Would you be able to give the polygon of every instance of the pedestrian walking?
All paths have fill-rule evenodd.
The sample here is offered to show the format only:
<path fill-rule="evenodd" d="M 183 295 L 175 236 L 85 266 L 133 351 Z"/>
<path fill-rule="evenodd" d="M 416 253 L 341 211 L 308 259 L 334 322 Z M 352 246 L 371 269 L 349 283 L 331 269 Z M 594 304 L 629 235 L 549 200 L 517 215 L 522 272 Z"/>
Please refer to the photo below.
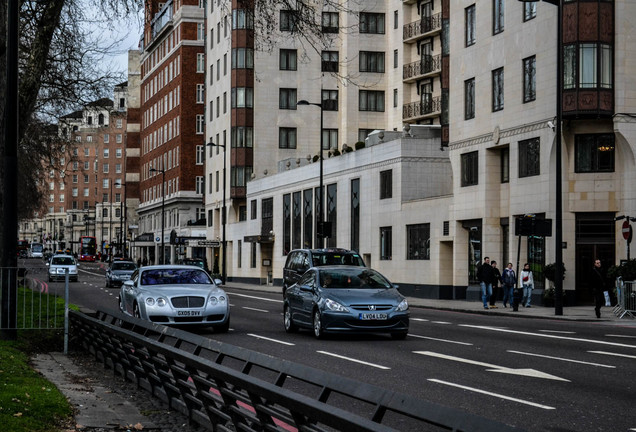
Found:
<path fill-rule="evenodd" d="M 493 270 L 491 266 L 489 257 L 485 257 L 483 263 L 479 268 L 476 275 L 479 282 L 480 282 L 481 294 L 484 309 L 489 309 L 489 305 L 488 302 L 492 293 L 492 288 Z"/>
<path fill-rule="evenodd" d="M 508 263 L 507 267 L 504 270 L 503 274 L 501 278 L 503 287 L 503 304 L 506 309 L 509 303 L 513 308 L 513 291 L 515 286 L 517 282 L 517 278 L 512 263 Z M 517 306 L 518 309 L 518 303 Z"/>
<path fill-rule="evenodd" d="M 491 265 L 493 271 L 492 288 L 492 294 L 490 297 L 490 308 L 497 308 L 496 303 L 497 298 L 498 300 L 499 294 L 499 284 L 501 280 L 501 274 L 497 266 L 496 261 L 492 260 Z"/>
<path fill-rule="evenodd" d="M 605 298 L 604 293 L 606 290 L 606 283 L 604 275 L 602 271 L 601 262 L 599 259 L 595 259 L 594 266 L 592 272 L 592 284 L 593 294 L 595 302 L 595 309 L 596 317 L 599 318 L 601 317 L 600 309 L 605 303 Z"/>
<path fill-rule="evenodd" d="M 533 274 L 528 263 L 525 263 L 523 269 L 520 274 L 520 285 L 523 289 L 522 298 L 521 303 L 526 307 L 531 307 L 531 299 L 532 291 L 534 287 Z"/>

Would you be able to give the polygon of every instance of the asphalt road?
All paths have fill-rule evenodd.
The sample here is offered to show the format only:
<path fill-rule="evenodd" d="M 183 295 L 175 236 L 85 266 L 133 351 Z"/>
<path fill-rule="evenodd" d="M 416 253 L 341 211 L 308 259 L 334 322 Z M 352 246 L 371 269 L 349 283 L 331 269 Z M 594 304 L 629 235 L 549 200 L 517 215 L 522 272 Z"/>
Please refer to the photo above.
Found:
<path fill-rule="evenodd" d="M 319 341 L 308 330 L 288 335 L 283 328 L 281 295 L 277 293 L 230 289 L 232 328 L 228 334 L 215 334 L 210 330 L 197 331 L 201 335 L 405 393 L 418 398 L 453 407 L 529 430 L 566 431 L 636 431 L 636 327 L 620 323 L 522 319 L 413 308 L 409 335 L 404 341 L 394 341 L 388 336 L 335 336 Z M 105 289 L 103 264 L 81 264 L 79 282 L 70 284 L 71 302 L 93 309 L 116 311 L 118 289 Z M 60 292 L 64 284 L 42 282 L 50 292 Z"/>

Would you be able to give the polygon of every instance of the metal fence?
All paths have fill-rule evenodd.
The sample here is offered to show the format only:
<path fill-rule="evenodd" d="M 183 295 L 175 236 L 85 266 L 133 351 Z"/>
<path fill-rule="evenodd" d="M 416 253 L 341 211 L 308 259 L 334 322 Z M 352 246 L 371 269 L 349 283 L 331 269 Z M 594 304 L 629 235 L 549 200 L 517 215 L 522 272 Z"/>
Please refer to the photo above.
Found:
<path fill-rule="evenodd" d="M 170 407 L 188 416 L 190 421 L 215 431 L 303 431 L 310 432 L 333 431 L 510 431 L 519 429 L 451 408 L 424 401 L 389 390 L 210 339 L 202 336 L 120 315 L 114 315 L 98 312 L 95 317 L 71 310 L 71 344 L 87 350 L 106 367 L 166 402 Z"/>
<path fill-rule="evenodd" d="M 636 318 L 636 281 L 624 281 L 619 277 L 616 282 L 616 287 L 618 303 L 613 310 L 614 314 L 620 318 L 623 318 L 626 314 L 632 318 Z"/>

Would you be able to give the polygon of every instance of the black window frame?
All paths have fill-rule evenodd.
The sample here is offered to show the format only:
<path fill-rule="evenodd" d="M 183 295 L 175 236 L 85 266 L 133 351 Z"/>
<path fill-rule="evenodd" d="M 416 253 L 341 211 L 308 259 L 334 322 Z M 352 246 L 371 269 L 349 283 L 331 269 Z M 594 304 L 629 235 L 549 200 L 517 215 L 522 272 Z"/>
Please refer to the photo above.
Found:
<path fill-rule="evenodd" d="M 465 8 L 465 47 L 473 46 L 476 42 L 476 6 L 477 5 L 473 4 Z"/>
<path fill-rule="evenodd" d="M 525 22 L 533 19 L 536 18 L 537 10 L 537 2 L 535 1 L 527 1 L 529 2 L 524 2 L 523 17 L 523 21 Z"/>
<path fill-rule="evenodd" d="M 359 72 L 376 73 L 385 73 L 385 53 L 381 51 L 359 51 Z"/>
<path fill-rule="evenodd" d="M 379 244 L 380 250 L 380 261 L 388 260 L 392 260 L 392 226 L 379 227 L 380 233 L 380 240 Z"/>
<path fill-rule="evenodd" d="M 360 12 L 359 19 L 359 30 L 360 34 L 385 34 L 386 20 L 384 13 L 380 13 Z"/>
<path fill-rule="evenodd" d="M 297 128 L 283 127 L 279 127 L 279 149 L 297 149 Z M 293 147 L 290 143 L 289 137 L 293 135 Z"/>
<path fill-rule="evenodd" d="M 297 12 L 293 10 L 284 9 L 280 10 L 279 19 L 279 29 L 282 33 L 286 31 L 291 32 L 297 31 L 296 19 L 295 14 L 296 16 Z"/>
<path fill-rule="evenodd" d="M 293 71 L 297 70 L 297 49 L 280 49 L 279 54 L 279 70 Z M 292 56 L 293 58 L 293 66 L 292 63 Z"/>
<path fill-rule="evenodd" d="M 575 137 L 575 173 L 598 173 L 615 172 L 615 135 L 612 133 L 603 133 L 601 134 L 577 134 Z M 583 151 L 589 152 L 589 167 L 585 168 L 582 164 L 582 155 Z M 604 165 L 603 160 L 607 161 Z M 608 158 L 611 154 L 611 160 Z M 608 166 L 604 169 L 602 166 Z"/>
<path fill-rule="evenodd" d="M 475 119 L 475 79 L 474 77 L 464 81 L 464 108 L 465 120 Z"/>
<path fill-rule="evenodd" d="M 536 100 L 536 57 L 537 56 L 533 55 L 522 60 L 523 86 L 523 103 L 527 103 Z"/>
<path fill-rule="evenodd" d="M 478 185 L 479 180 L 478 169 L 479 167 L 478 162 L 478 151 L 472 151 L 460 155 L 461 165 L 461 187 L 465 187 Z"/>
<path fill-rule="evenodd" d="M 339 70 L 339 51 L 333 51 L 323 50 L 321 54 L 321 72 L 330 72 L 337 73 Z"/>
<path fill-rule="evenodd" d="M 500 111 L 504 109 L 504 68 L 500 67 L 492 71 L 492 111 L 495 112 Z"/>
<path fill-rule="evenodd" d="M 339 92 L 336 88 L 336 90 L 323 89 L 321 92 L 321 107 L 323 111 L 338 111 L 339 99 Z"/>
<path fill-rule="evenodd" d="M 406 260 L 430 260 L 430 223 L 419 223 L 421 224 L 406 225 L 406 235 L 407 241 Z"/>
<path fill-rule="evenodd" d="M 359 90 L 359 111 L 370 112 L 385 112 L 385 92 L 376 90 Z"/>
<path fill-rule="evenodd" d="M 297 88 L 279 88 L 279 109 L 284 110 L 297 110 Z"/>
<path fill-rule="evenodd" d="M 386 170 L 380 171 L 379 176 L 379 188 L 380 192 L 379 197 L 380 200 L 387 199 L 392 199 L 392 183 L 393 169 Z"/>
<path fill-rule="evenodd" d="M 519 141 L 518 146 L 518 174 L 519 178 L 526 178 L 540 175 L 540 137 L 535 137 L 525 140 Z"/>
<path fill-rule="evenodd" d="M 494 36 L 503 32 L 505 27 L 505 4 L 504 0 L 493 0 L 493 9 L 492 7 L 493 15 L 493 26 L 492 30 Z"/>
<path fill-rule="evenodd" d="M 339 13 L 330 11 L 323 11 L 321 18 L 322 33 L 333 33 L 337 34 L 339 31 Z"/>

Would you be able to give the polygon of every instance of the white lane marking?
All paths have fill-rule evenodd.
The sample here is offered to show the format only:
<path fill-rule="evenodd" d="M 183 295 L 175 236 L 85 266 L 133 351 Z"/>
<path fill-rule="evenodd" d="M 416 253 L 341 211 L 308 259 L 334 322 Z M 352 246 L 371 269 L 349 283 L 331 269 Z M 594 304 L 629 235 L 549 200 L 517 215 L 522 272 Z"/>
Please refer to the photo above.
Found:
<path fill-rule="evenodd" d="M 463 342 L 448 340 L 430 337 L 422 336 L 409 333 L 409 337 L 413 337 L 418 338 L 431 340 L 443 342 L 452 343 L 462 345 L 472 346 L 474 344 L 470 343 Z"/>
<path fill-rule="evenodd" d="M 632 338 L 636 339 L 636 336 L 630 335 L 625 335 L 611 334 L 607 334 L 606 337 L 610 337 L 625 338 Z"/>
<path fill-rule="evenodd" d="M 413 353 L 433 357 L 475 365 L 485 367 L 487 371 L 492 372 L 502 373 L 547 379 L 569 382 L 569 380 L 552 375 L 536 370 L 527 368 L 525 369 L 515 369 L 472 360 L 428 351 L 413 351 Z"/>
<path fill-rule="evenodd" d="M 232 296 L 244 297 L 248 298 L 255 299 L 272 302 L 283 303 L 283 300 L 265 298 L 261 297 L 254 296 L 242 294 L 231 292 L 228 293 Z"/>
<path fill-rule="evenodd" d="M 526 335 L 557 339 L 567 340 L 579 342 L 585 342 L 597 344 L 614 346 L 621 347 L 632 348 L 636 348 L 636 345 L 623 344 L 605 341 L 588 339 L 569 337 L 556 335 L 536 333 L 521 331 L 511 330 L 503 328 L 484 326 L 470 325 L 460 324 L 459 326 L 479 329 L 503 332 Z"/>
<path fill-rule="evenodd" d="M 430 323 L 437 324 L 448 325 L 452 324 L 450 322 L 438 321 L 433 321 Z"/>
<path fill-rule="evenodd" d="M 245 309 L 255 311 L 267 313 L 269 313 L 269 311 L 267 310 L 260 309 L 248 307 L 243 306 L 242 308 Z"/>
<path fill-rule="evenodd" d="M 428 319 L 416 318 L 410 318 L 411 321 L 427 322 L 429 321 Z"/>
<path fill-rule="evenodd" d="M 384 366 L 371 363 L 356 359 L 339 355 L 337 354 L 324 351 L 316 351 L 319 353 L 334 357 L 341 359 L 346 360 L 357 363 L 370 366 L 381 369 L 385 370 L 389 370 L 392 368 Z"/>
<path fill-rule="evenodd" d="M 428 379 L 428 381 L 450 386 L 470 391 L 511 401 L 535 407 L 547 410 L 553 410 L 557 408 L 540 404 L 532 402 L 495 393 L 490 392 L 483 390 L 461 385 L 440 380 L 436 379 Z"/>
<path fill-rule="evenodd" d="M 557 357 L 550 356 L 532 353 L 523 352 L 511 350 L 506 351 L 512 353 L 523 355 L 531 356 L 550 359 L 575 363 L 608 368 L 616 368 L 616 366 L 601 364 L 582 361 Z"/>
<path fill-rule="evenodd" d="M 290 346 L 294 346 L 295 344 L 266 337 L 254 334 L 249 333 L 248 336 L 254 337 L 260 339 L 269 341 L 285 345 Z"/>
<path fill-rule="evenodd" d="M 590 353 L 606 355 L 621 357 L 628 358 L 636 359 L 636 356 L 623 354 L 618 353 L 614 353 L 601 351 L 587 351 Z"/>
<path fill-rule="evenodd" d="M 539 331 L 547 333 L 564 334 L 574 334 L 577 332 L 570 331 L 566 331 L 548 330 L 539 330 Z"/>

